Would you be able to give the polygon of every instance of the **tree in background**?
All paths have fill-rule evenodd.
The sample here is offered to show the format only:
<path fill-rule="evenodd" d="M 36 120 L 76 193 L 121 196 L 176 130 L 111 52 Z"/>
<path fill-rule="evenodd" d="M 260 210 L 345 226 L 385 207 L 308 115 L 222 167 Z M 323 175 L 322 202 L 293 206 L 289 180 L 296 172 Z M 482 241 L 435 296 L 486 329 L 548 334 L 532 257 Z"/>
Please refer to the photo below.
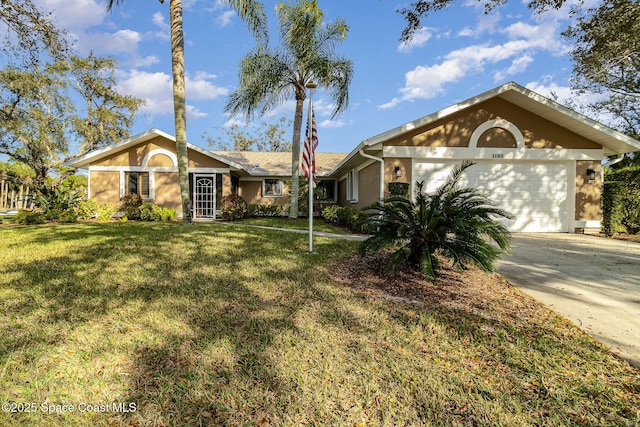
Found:
<path fill-rule="evenodd" d="M 410 41 L 417 30 L 421 28 L 423 20 L 427 18 L 429 14 L 439 11 L 453 4 L 456 0 L 419 0 L 410 4 L 410 7 L 404 7 L 397 10 L 398 13 L 402 14 L 406 22 L 406 26 L 402 32 L 400 40 L 404 42 Z M 537 12 L 541 12 L 553 8 L 558 9 L 568 0 L 529 0 L 528 7 Z M 504 4 L 509 0 L 478 0 L 484 4 L 485 13 L 489 13 L 498 6 Z"/>
<path fill-rule="evenodd" d="M 78 155 L 128 136 L 128 130 L 141 101 L 132 97 L 120 95 L 113 88 L 116 62 L 112 60 L 100 59 L 92 55 L 87 58 L 72 57 L 45 64 L 31 64 L 25 68 L 9 65 L 0 71 L 0 153 L 30 166 L 35 172 L 34 186 L 38 189 L 42 187 L 51 170 L 57 168 L 72 155 Z M 76 94 L 86 101 L 86 106 L 77 106 L 71 100 Z"/>
<path fill-rule="evenodd" d="M 600 114 L 607 113 L 615 118 L 611 124 L 619 130 L 635 138 L 640 140 L 640 4 L 633 0 L 606 0 L 597 7 L 586 10 L 574 25 L 563 33 L 574 42 L 572 57 L 574 65 L 573 72 L 573 86 L 581 93 L 599 94 L 601 99 L 586 106 L 589 110 Z M 640 163 L 640 156 L 628 156 L 616 165 L 621 167 Z"/>
<path fill-rule="evenodd" d="M 276 9 L 279 21 L 281 46 L 274 49 L 262 44 L 255 48 L 242 59 L 240 65 L 238 90 L 229 96 L 225 110 L 233 114 L 242 113 L 252 119 L 257 109 L 261 115 L 293 97 L 296 102 L 292 140 L 292 164 L 290 217 L 298 217 L 299 166 L 301 134 L 303 114 L 303 104 L 306 97 L 306 85 L 312 81 L 327 92 L 335 101 L 334 116 L 346 109 L 348 102 L 348 90 L 353 72 L 353 62 L 335 54 L 335 46 L 346 38 L 349 26 L 342 20 L 327 24 L 323 24 L 323 15 L 317 6 L 317 0 L 300 0 L 292 4 L 279 4 Z"/>
<path fill-rule="evenodd" d="M 640 3 L 634 0 L 603 0 L 593 7 L 585 9 L 580 4 L 572 10 L 578 22 L 562 33 L 575 44 L 571 52 L 574 64 L 573 73 L 573 89 L 580 94 L 590 93 L 600 95 L 599 100 L 590 104 L 577 106 L 598 115 L 610 115 L 612 119 L 609 124 L 613 127 L 637 139 L 640 137 Z M 407 24 L 401 35 L 401 40 L 408 43 L 430 13 L 436 12 L 454 3 L 455 0 L 417 0 L 408 7 L 397 10 L 404 16 Z M 527 3 L 529 8 L 536 12 L 541 12 L 553 8 L 558 9 L 564 5 L 567 0 L 532 0 Z M 626 156 L 617 166 L 623 166 L 640 163 L 640 156 L 634 154 Z M 484 4 L 486 13 L 509 0 L 481 0 Z"/>
<path fill-rule="evenodd" d="M 0 22 L 5 23 L 5 36 L 7 41 L 2 48 L 2 58 L 5 65 L 10 64 L 20 67 L 34 66 L 50 58 L 64 58 L 69 54 L 70 48 L 65 32 L 54 24 L 51 18 L 51 14 L 45 14 L 38 8 L 32 0 L 14 0 L 10 1 L 2 1 L 0 9 Z"/>
<path fill-rule="evenodd" d="M 80 110 L 85 113 L 81 116 L 77 115 L 71 119 L 71 125 L 74 131 L 79 137 L 79 145 L 78 154 L 83 154 L 101 146 L 112 144 L 129 136 L 128 130 L 132 125 L 136 112 L 143 103 L 143 101 L 134 97 L 120 94 L 114 89 L 116 85 L 115 74 L 117 63 L 114 59 L 96 57 L 92 52 L 87 58 L 71 57 L 66 66 L 71 88 L 81 97 L 85 104 Z"/>
<path fill-rule="evenodd" d="M 285 152 L 291 151 L 291 143 L 285 140 L 284 136 L 287 128 L 291 125 L 291 120 L 281 116 L 276 122 L 269 123 L 263 122 L 258 126 L 253 126 L 251 130 L 248 126 L 242 127 L 237 124 L 233 124 L 226 128 L 222 128 L 225 137 L 212 138 L 207 132 L 203 133 L 203 138 L 208 142 L 210 149 L 214 150 L 229 151 L 242 151 Z"/>
<path fill-rule="evenodd" d="M 176 147 L 183 216 L 183 222 L 191 224 L 191 204 L 189 194 L 187 134 L 186 125 L 186 107 L 184 51 L 183 8 L 183 0 L 169 0 L 170 16 L 172 73 L 173 81 L 174 115 L 175 125 Z M 255 0 L 227 0 L 223 2 L 230 5 L 248 25 L 256 37 L 266 37 L 267 32 L 265 15 L 261 3 Z M 114 5 L 119 5 L 126 0 L 107 0 L 107 10 L 112 10 Z M 165 0 L 159 0 L 161 4 Z"/>

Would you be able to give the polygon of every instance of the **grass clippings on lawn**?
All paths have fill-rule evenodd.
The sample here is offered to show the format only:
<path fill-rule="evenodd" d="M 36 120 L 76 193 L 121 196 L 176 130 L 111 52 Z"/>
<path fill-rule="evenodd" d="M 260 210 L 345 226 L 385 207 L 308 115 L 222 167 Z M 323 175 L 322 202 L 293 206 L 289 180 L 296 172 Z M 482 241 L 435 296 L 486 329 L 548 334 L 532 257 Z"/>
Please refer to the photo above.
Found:
<path fill-rule="evenodd" d="M 486 425 L 522 426 L 539 425 L 640 425 L 640 374 L 563 319 L 540 306 L 497 277 L 472 270 L 462 273 L 449 270 L 434 284 L 403 273 L 399 279 L 379 279 L 355 254 L 357 244 L 340 239 L 316 238 L 316 254 L 306 254 L 307 236 L 224 224 L 135 223 L 121 223 L 0 227 L 0 402 L 10 402 L 9 411 L 0 412 L 0 426 L 188 426 L 293 425 L 297 426 Z M 24 413 L 30 403 L 37 404 L 35 412 Z M 387 300 L 382 294 L 404 299 Z"/>

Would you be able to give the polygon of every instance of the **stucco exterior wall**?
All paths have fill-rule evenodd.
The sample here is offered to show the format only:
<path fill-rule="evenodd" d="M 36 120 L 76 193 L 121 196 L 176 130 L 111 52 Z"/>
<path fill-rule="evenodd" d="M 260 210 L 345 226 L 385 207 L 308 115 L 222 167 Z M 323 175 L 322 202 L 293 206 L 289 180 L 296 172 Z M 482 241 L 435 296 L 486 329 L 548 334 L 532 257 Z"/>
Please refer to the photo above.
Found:
<path fill-rule="evenodd" d="M 288 196 L 278 197 L 262 196 L 262 187 L 263 183 L 262 180 L 255 181 L 241 180 L 240 179 L 239 195 L 249 204 L 253 204 L 274 205 L 278 204 L 284 206 L 289 206 L 290 201 Z M 289 188 L 285 183 L 283 186 L 283 194 L 288 195 L 289 193 Z"/>
<path fill-rule="evenodd" d="M 501 99 L 494 98 L 481 103 L 423 127 L 419 127 L 411 131 L 385 142 L 385 146 L 419 146 L 442 147 L 468 147 L 472 133 L 479 125 L 489 120 L 500 118 L 513 123 L 523 134 L 526 148 L 533 148 L 600 149 L 599 145 L 560 126 L 506 101 Z M 483 134 L 478 142 L 478 147 L 513 147 L 515 142 L 509 133 L 499 129 L 491 129 Z"/>
<path fill-rule="evenodd" d="M 408 158 L 385 158 L 385 171 L 384 175 L 385 189 L 385 197 L 389 197 L 388 183 L 393 182 L 398 182 L 412 184 L 412 159 Z M 397 179 L 395 170 L 396 166 L 400 167 L 401 177 Z"/>
<path fill-rule="evenodd" d="M 163 149 L 175 154 L 175 143 L 159 136 L 123 151 L 115 153 L 91 164 L 94 166 L 142 166 L 143 160 L 148 154 L 155 150 Z M 192 149 L 188 149 L 189 163 L 189 168 L 198 167 L 228 168 L 228 165 L 207 156 Z M 147 166 L 154 167 L 174 167 L 172 160 L 167 156 L 163 154 L 158 154 L 151 157 Z"/>
<path fill-rule="evenodd" d="M 380 197 L 380 166 L 379 162 L 374 162 L 358 172 L 358 202 L 351 205 L 351 207 L 360 209 L 374 202 L 379 201 Z"/>
<path fill-rule="evenodd" d="M 188 166 L 189 168 L 198 167 L 225 168 L 228 168 L 228 165 L 194 150 L 189 149 L 188 152 L 189 159 Z"/>
<path fill-rule="evenodd" d="M 180 213 L 182 213 L 182 208 L 178 173 L 174 172 L 154 172 L 155 190 L 155 198 L 152 203 L 175 209 Z"/>
<path fill-rule="evenodd" d="M 108 203 L 117 204 L 119 203 L 120 173 L 116 171 L 90 171 L 90 190 L 89 197 L 99 203 Z"/>
<path fill-rule="evenodd" d="M 575 220 L 580 221 L 600 221 L 602 216 L 601 203 L 600 204 L 602 184 L 602 167 L 600 162 L 596 161 L 576 161 L 576 183 L 575 216 Z M 596 179 L 592 181 L 588 180 L 587 172 L 588 168 L 594 170 L 596 175 Z"/>
<path fill-rule="evenodd" d="M 144 158 L 147 154 L 154 150 L 161 149 L 165 149 L 175 154 L 175 145 L 173 142 L 161 137 L 157 137 L 125 150 L 115 153 L 91 164 L 94 166 L 141 166 Z M 154 156 L 149 161 L 155 161 Z M 163 155 L 165 157 L 170 160 L 167 156 Z"/>

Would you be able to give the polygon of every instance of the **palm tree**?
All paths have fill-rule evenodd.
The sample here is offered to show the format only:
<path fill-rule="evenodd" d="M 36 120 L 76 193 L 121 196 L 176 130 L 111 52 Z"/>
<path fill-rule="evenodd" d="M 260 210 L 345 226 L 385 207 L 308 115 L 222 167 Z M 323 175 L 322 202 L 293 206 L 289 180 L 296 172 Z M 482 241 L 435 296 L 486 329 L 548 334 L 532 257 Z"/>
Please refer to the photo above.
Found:
<path fill-rule="evenodd" d="M 440 254 L 453 260 L 454 266 L 464 268 L 467 263 L 474 263 L 487 272 L 493 271 L 495 262 L 501 253 L 509 248 L 510 232 L 495 219 L 500 218 L 513 218 L 511 214 L 497 207 L 478 190 L 473 188 L 464 188 L 459 185 L 463 172 L 475 163 L 464 162 L 454 168 L 447 182 L 432 194 L 422 193 L 423 182 L 417 183 L 418 191 L 414 201 L 400 196 L 387 198 L 382 202 L 375 203 L 367 208 L 373 210 L 365 221 L 369 229 L 376 230 L 371 237 L 363 242 L 360 247 L 360 255 L 374 253 L 390 247 L 396 248 L 387 261 L 387 272 L 394 272 L 402 263 L 418 267 L 430 278 L 435 278 L 441 266 L 436 255 Z M 490 243 L 491 239 L 498 247 Z"/>
<path fill-rule="evenodd" d="M 176 147 L 183 216 L 183 222 L 188 223 L 192 222 L 191 211 L 191 205 L 189 195 L 187 138 L 186 123 L 186 103 L 184 69 L 184 46 L 182 0 L 169 0 L 170 14 L 171 48 L 175 127 Z M 250 29 L 257 38 L 262 37 L 266 40 L 267 31 L 266 26 L 266 17 L 261 3 L 255 0 L 226 0 L 230 7 L 236 10 L 241 18 L 246 21 Z M 113 6 L 122 4 L 126 0 L 107 0 L 107 10 L 112 11 Z M 159 0 L 162 4 L 165 0 Z"/>
<path fill-rule="evenodd" d="M 345 39 L 349 28 L 342 19 L 328 25 L 322 22 L 323 15 L 317 6 L 317 0 L 300 0 L 294 4 L 279 4 L 276 9 L 280 27 L 281 47 L 272 49 L 265 45 L 260 45 L 255 48 L 241 60 L 239 74 L 239 86 L 236 92 L 229 96 L 225 110 L 233 114 L 243 113 L 250 119 L 257 110 L 262 115 L 293 96 L 296 102 L 292 140 L 292 164 L 290 217 L 298 217 L 298 206 L 300 139 L 303 115 L 303 104 L 306 97 L 306 85 L 312 81 L 327 92 L 336 101 L 332 117 L 343 111 L 348 106 L 348 90 L 353 72 L 352 62 L 335 54 L 335 45 Z"/>

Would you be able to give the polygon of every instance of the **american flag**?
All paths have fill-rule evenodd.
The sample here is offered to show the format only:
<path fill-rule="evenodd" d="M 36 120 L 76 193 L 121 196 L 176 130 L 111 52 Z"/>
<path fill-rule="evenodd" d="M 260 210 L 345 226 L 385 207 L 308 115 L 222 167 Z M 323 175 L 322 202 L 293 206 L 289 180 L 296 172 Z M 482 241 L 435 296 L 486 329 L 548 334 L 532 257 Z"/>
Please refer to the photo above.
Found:
<path fill-rule="evenodd" d="M 312 120 L 312 142 L 309 141 L 309 123 L 307 120 L 307 127 L 305 135 L 302 163 L 302 168 L 307 182 L 311 182 L 313 180 L 312 188 L 316 188 L 316 170 L 315 153 L 318 143 L 315 116 L 312 107 L 310 107 Z"/>

